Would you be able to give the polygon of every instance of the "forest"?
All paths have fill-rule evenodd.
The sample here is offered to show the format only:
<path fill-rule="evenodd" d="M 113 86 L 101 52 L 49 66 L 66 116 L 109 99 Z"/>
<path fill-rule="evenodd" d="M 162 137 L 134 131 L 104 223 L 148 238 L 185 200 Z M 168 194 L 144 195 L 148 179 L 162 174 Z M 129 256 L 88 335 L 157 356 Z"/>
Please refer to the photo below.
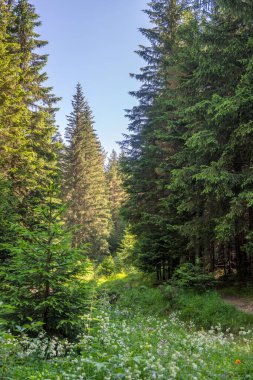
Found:
<path fill-rule="evenodd" d="M 48 84 L 46 42 L 40 34 L 40 16 L 30 0 L 0 0 L 0 380 L 153 380 L 253 379 L 253 52 L 253 0 L 150 0 L 144 11 L 150 21 L 150 27 L 138 29 L 147 42 L 136 51 L 144 63 L 138 73 L 129 74 L 138 82 L 138 89 L 129 93 L 137 102 L 126 112 L 128 131 L 119 143 L 119 153 L 106 154 L 94 127 L 94 117 L 81 83 L 73 83 L 75 89 L 64 135 L 59 132 L 56 119 L 60 98 Z"/>

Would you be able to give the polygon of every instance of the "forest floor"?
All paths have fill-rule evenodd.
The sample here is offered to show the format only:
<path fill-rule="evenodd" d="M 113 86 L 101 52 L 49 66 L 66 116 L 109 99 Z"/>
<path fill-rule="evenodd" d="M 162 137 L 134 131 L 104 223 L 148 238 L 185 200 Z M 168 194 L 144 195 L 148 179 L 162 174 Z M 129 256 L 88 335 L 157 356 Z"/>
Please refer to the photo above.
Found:
<path fill-rule="evenodd" d="M 253 314 L 253 284 L 247 285 L 239 284 L 239 283 L 233 286 L 228 286 L 220 289 L 219 293 L 223 300 L 227 303 L 234 306 L 236 309 L 249 314 Z"/>
<path fill-rule="evenodd" d="M 224 301 L 236 307 L 236 309 L 237 309 L 246 313 L 253 314 L 253 300 L 250 300 L 244 297 L 235 295 L 234 296 L 230 295 L 228 295 L 222 297 Z"/>

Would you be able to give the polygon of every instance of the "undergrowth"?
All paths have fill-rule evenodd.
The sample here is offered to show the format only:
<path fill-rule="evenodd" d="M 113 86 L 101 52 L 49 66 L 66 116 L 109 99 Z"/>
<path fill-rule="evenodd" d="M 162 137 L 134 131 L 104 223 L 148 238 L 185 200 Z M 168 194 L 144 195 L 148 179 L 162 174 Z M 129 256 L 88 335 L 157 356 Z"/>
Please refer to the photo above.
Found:
<path fill-rule="evenodd" d="M 253 379 L 252 353 L 253 349 L 253 339 L 248 318 L 241 312 L 234 318 L 232 314 L 235 310 L 230 306 L 226 306 L 216 293 L 202 294 L 179 292 L 173 301 L 166 292 L 166 287 L 151 287 L 151 280 L 136 275 L 115 277 L 99 284 L 96 304 L 92 305 L 89 315 L 84 316 L 86 328 L 80 335 L 77 342 L 48 341 L 44 335 L 39 338 L 17 337 L 1 334 L 1 347 L 2 364 L 0 368 L 0 378 L 6 380 L 114 380 L 118 379 L 133 380 L 149 380 L 153 379 L 168 380 L 172 379 L 183 380 L 229 379 L 238 380 Z M 236 329 L 236 334 L 231 331 L 228 326 L 234 328 L 238 322 L 243 323 Z M 175 313 L 172 309 L 176 307 L 179 310 Z M 198 327 L 203 325 L 204 329 Z"/>

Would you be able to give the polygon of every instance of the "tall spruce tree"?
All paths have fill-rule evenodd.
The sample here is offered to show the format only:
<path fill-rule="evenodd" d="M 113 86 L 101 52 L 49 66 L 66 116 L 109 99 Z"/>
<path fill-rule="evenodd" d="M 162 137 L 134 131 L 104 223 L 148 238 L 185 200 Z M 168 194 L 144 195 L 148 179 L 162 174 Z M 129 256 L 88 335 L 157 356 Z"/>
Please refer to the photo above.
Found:
<path fill-rule="evenodd" d="M 183 138 L 185 143 L 178 160 L 178 169 L 173 172 L 172 186 L 180 195 L 178 209 L 187 214 L 185 223 L 180 229 L 187 237 L 194 262 L 213 269 L 218 266 L 223 266 L 225 273 L 232 270 L 235 264 L 238 276 L 242 279 L 252 273 L 250 255 L 250 248 L 247 252 L 247 239 L 251 236 L 250 207 L 251 172 L 250 168 L 252 140 L 250 124 L 251 114 L 248 109 L 243 106 L 249 103 L 250 95 L 244 78 L 250 79 L 250 72 L 247 68 L 251 61 L 252 51 L 249 42 L 252 37 L 252 29 L 244 16 L 240 13 L 234 13 L 233 8 L 229 8 L 226 2 L 217 2 L 215 11 L 204 20 L 198 21 L 199 32 L 197 37 L 198 45 L 194 53 L 191 45 L 184 44 L 184 51 L 183 66 L 189 66 L 188 58 L 193 52 L 195 63 L 195 67 L 191 74 L 180 88 L 181 97 L 187 101 L 178 106 L 184 114 L 185 132 Z"/>
<path fill-rule="evenodd" d="M 82 89 L 79 83 L 72 101 L 73 110 L 68 118 L 68 127 L 66 131 L 67 146 L 64 161 L 64 170 L 65 174 L 64 187 L 65 196 L 69 207 L 67 215 L 68 226 L 77 227 L 74 236 L 73 245 L 78 247 L 85 243 L 90 243 L 89 253 L 91 258 L 95 258 L 99 260 L 101 256 L 108 253 L 108 239 L 110 231 L 110 217 L 108 193 L 107 188 L 104 167 L 104 155 L 99 141 L 94 131 L 93 124 L 92 114 L 89 106 L 83 95 Z"/>
<path fill-rule="evenodd" d="M 21 182 L 25 175 L 26 170 L 32 166 L 32 153 L 28 146 L 28 125 L 30 121 L 30 116 L 29 111 L 23 103 L 24 92 L 20 83 L 20 71 L 21 57 L 19 53 L 19 44 L 12 40 L 9 30 L 14 21 L 14 17 L 8 6 L 7 1 L 1 0 L 0 5 L 0 87 L 1 91 L 0 96 L 0 168 L 1 172 L 6 178 L 10 179 L 17 184 Z"/>
<path fill-rule="evenodd" d="M 26 210 L 29 211 L 29 203 L 34 204 L 42 189 L 48 186 L 51 180 L 50 176 L 54 171 L 57 161 L 57 157 L 58 143 L 54 142 L 53 138 L 56 133 L 54 122 L 55 103 L 58 99 L 52 93 L 52 89 L 46 86 L 47 75 L 43 71 L 47 61 L 47 54 L 39 54 L 39 49 L 45 46 L 47 42 L 40 39 L 37 30 L 41 23 L 33 5 L 30 4 L 28 0 L 19 0 L 10 4 L 10 11 L 13 16 L 13 21 L 9 27 L 9 33 L 12 41 L 17 45 L 18 49 L 17 53 L 19 58 L 19 83 L 22 93 L 22 105 L 27 109 L 29 117 L 24 124 L 26 132 L 26 143 L 25 147 L 28 151 L 28 156 L 31 162 L 31 166 L 26 168 L 26 172 L 17 185 L 14 180 L 15 189 L 21 202 L 22 213 L 26 215 Z"/>
<path fill-rule="evenodd" d="M 164 201 L 167 195 L 167 187 L 170 173 L 162 168 L 162 164 L 169 161 L 168 156 L 174 153 L 177 148 L 177 136 L 169 141 L 168 135 L 174 132 L 174 126 L 176 122 L 172 117 L 170 124 L 168 120 L 168 114 L 173 114 L 174 103 L 171 91 L 176 85 L 176 68 L 172 58 L 172 53 L 174 48 L 177 23 L 180 17 L 181 10 L 176 1 L 159 0 L 151 2 L 146 12 L 154 27 L 147 29 L 140 29 L 150 42 L 148 47 L 141 46 L 138 53 L 147 62 L 147 66 L 141 69 L 141 74 L 134 76 L 143 83 L 140 90 L 132 94 L 139 99 L 139 104 L 127 113 L 130 120 L 129 133 L 122 145 L 124 150 L 124 165 L 126 176 L 125 186 L 129 194 L 126 210 L 126 214 L 130 221 L 134 233 L 138 236 L 140 247 L 139 263 L 144 270 L 156 270 L 159 278 L 167 278 L 171 271 L 178 261 L 177 256 L 179 240 L 175 238 L 176 234 L 171 222 L 167 217 L 164 206 Z"/>

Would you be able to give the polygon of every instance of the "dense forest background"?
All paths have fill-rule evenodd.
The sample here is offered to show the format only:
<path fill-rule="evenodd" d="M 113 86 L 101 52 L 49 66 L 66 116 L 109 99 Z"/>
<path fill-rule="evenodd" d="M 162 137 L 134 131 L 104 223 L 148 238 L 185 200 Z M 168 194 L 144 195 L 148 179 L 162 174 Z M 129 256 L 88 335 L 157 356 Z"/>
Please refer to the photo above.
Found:
<path fill-rule="evenodd" d="M 42 326 L 48 332 L 73 337 L 80 331 L 83 313 L 92 294 L 85 279 L 89 274 L 107 275 L 134 267 L 156 275 L 157 281 L 168 281 L 182 270 L 206 280 L 205 274 L 246 281 L 252 278 L 253 196 L 252 154 L 253 150 L 253 48 L 252 1 L 219 0 L 215 1 L 185 0 L 156 0 L 149 2 L 147 11 L 152 27 L 139 30 L 148 40 L 147 46 L 140 46 L 138 53 L 146 63 L 139 73 L 131 75 L 141 82 L 140 90 L 130 93 L 138 99 L 138 104 L 128 111 L 129 131 L 121 143 L 122 152 L 119 156 L 113 151 L 108 161 L 93 127 L 93 116 L 80 84 L 76 86 L 64 142 L 55 125 L 58 98 L 46 84 L 47 76 L 44 70 L 48 56 L 39 52 L 48 43 L 40 39 L 37 29 L 40 25 L 39 16 L 28 0 L 0 0 L 0 261 L 1 299 L 5 305 L 3 314 L 8 327 L 25 324 L 30 317 L 36 328 Z"/>

